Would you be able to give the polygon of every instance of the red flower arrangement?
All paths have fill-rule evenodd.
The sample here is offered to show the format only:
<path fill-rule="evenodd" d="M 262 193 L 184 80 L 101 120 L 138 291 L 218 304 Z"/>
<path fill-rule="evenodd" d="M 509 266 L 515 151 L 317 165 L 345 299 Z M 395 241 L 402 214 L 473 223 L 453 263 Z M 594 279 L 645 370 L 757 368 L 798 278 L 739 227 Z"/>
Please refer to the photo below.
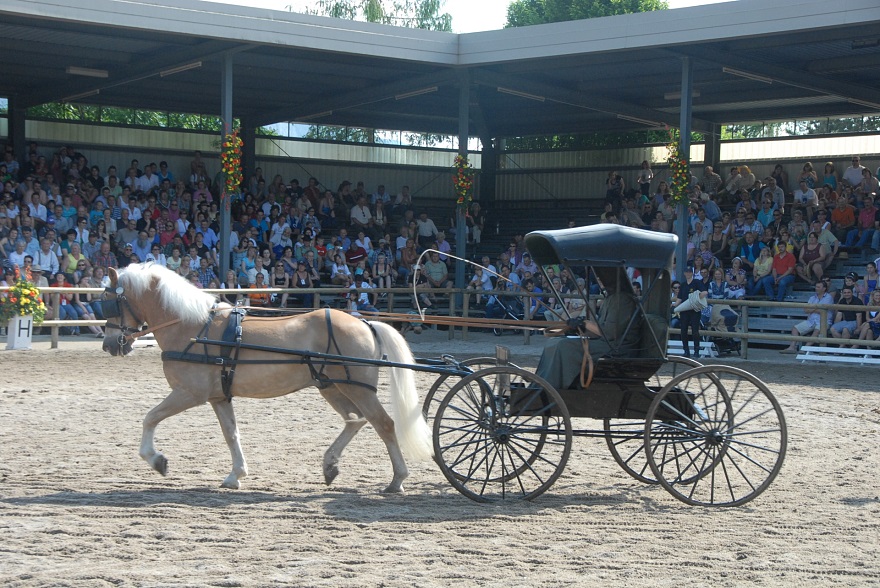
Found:
<path fill-rule="evenodd" d="M 243 180 L 242 163 L 242 147 L 243 143 L 238 134 L 237 129 L 230 134 L 227 134 L 222 144 L 221 159 L 222 168 L 226 181 L 226 194 L 232 194 L 238 193 Z"/>
<path fill-rule="evenodd" d="M 673 204 L 687 201 L 688 197 L 688 191 L 690 187 L 690 175 L 687 157 L 681 153 L 680 144 L 675 134 L 670 133 L 670 142 L 667 147 L 668 149 L 668 156 L 667 160 L 671 174 L 670 191 Z"/>
<path fill-rule="evenodd" d="M 472 192 L 474 180 L 474 171 L 466 156 L 458 154 L 453 162 L 457 172 L 453 176 L 453 183 L 456 196 L 456 204 L 458 208 L 466 212 L 469 208 L 472 201 Z"/>

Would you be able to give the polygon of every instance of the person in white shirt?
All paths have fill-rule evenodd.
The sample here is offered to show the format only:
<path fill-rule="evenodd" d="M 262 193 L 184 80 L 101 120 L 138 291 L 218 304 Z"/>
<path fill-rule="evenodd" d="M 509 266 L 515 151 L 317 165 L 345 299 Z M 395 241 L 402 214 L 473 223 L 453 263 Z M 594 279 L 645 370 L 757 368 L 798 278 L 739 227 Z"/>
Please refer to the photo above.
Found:
<path fill-rule="evenodd" d="M 864 167 L 860 165 L 860 157 L 855 154 L 852 158 L 852 165 L 845 170 L 841 179 L 854 187 L 859 185 L 862 181 Z"/>

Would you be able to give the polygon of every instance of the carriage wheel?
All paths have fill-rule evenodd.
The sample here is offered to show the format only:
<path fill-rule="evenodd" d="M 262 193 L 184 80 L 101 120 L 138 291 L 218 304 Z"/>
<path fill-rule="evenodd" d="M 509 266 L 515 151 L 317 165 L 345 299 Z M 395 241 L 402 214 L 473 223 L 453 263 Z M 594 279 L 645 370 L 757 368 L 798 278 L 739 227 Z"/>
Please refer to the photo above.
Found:
<path fill-rule="evenodd" d="M 531 500 L 541 494 L 554 483 L 564 468 L 571 450 L 572 432 L 568 411 L 558 392 L 544 380 L 530 372 L 511 366 L 496 366 L 477 372 L 456 383 L 441 402 L 433 420 L 435 458 L 448 481 L 464 495 L 478 502 L 519 499 Z"/>
<path fill-rule="evenodd" d="M 650 469 L 644 449 L 645 420 L 634 420 L 605 418 L 603 422 L 606 442 L 613 458 L 624 471 L 638 481 L 649 484 L 656 484 L 657 480 Z M 646 384 L 651 391 L 658 392 L 668 383 L 678 375 L 690 369 L 703 366 L 698 361 L 681 356 L 668 356 L 666 361 Z"/>
<path fill-rule="evenodd" d="M 693 369 L 678 376 L 668 383 L 650 405 L 645 426 L 645 448 L 649 465 L 654 476 L 672 495 L 688 504 L 710 506 L 738 506 L 751 500 L 765 490 L 778 474 L 785 456 L 787 445 L 787 430 L 785 420 L 778 402 L 762 381 L 744 370 L 727 366 L 712 365 Z"/>
<path fill-rule="evenodd" d="M 430 425 L 439 406 L 445 397 L 455 384 L 461 381 L 462 378 L 454 375 L 445 374 L 441 374 L 435 381 L 428 392 L 423 403 L 423 414 Z M 467 368 L 473 373 L 485 369 L 497 366 L 497 361 L 495 357 L 475 357 L 460 362 L 460 366 Z M 510 363 L 506 363 L 512 367 L 519 367 Z"/>

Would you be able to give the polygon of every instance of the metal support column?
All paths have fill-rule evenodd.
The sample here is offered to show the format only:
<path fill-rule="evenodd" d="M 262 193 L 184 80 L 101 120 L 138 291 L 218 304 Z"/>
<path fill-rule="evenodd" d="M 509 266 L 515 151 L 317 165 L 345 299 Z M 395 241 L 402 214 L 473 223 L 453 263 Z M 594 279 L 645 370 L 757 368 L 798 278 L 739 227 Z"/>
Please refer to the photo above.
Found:
<path fill-rule="evenodd" d="M 221 113 L 222 123 L 221 144 L 227 135 L 233 131 L 233 56 L 227 53 L 224 57 L 224 66 L 221 79 Z M 220 227 L 220 278 L 225 282 L 227 272 L 231 265 L 231 248 L 230 244 L 231 226 L 231 201 L 232 195 L 227 192 L 224 187 L 221 196 L 220 216 L 221 220 Z"/>
<path fill-rule="evenodd" d="M 256 133 L 256 128 L 250 120 L 242 118 L 241 123 L 240 136 L 243 142 L 242 153 L 242 160 L 243 174 L 245 181 L 245 186 L 247 186 L 250 179 L 254 174 L 257 166 L 256 161 L 256 151 L 255 147 Z"/>
<path fill-rule="evenodd" d="M 459 107 L 458 113 L 459 117 L 458 148 L 459 155 L 468 156 L 469 124 L 470 84 L 470 77 L 467 71 L 463 71 L 460 80 Z M 457 208 L 456 225 L 456 255 L 461 258 L 466 258 L 466 244 L 467 240 L 465 216 L 464 212 Z M 455 287 L 461 289 L 465 288 L 465 264 L 461 261 L 456 261 L 455 274 Z"/>
<path fill-rule="evenodd" d="M 704 166 L 712 166 L 715 172 L 719 173 L 718 167 L 720 159 L 720 145 L 721 125 L 712 123 L 710 132 L 704 134 L 705 140 Z"/>
<path fill-rule="evenodd" d="M 8 142 L 13 146 L 15 158 L 22 167 L 28 161 L 26 139 L 26 110 L 22 108 L 17 107 L 15 98 L 11 96 L 8 100 Z"/>
<path fill-rule="evenodd" d="M 683 56 L 682 61 L 681 96 L 680 109 L 680 153 L 690 162 L 691 130 L 693 72 L 693 68 L 690 58 Z M 676 278 L 680 280 L 683 276 L 683 269 L 687 263 L 687 243 L 689 226 L 687 201 L 683 201 L 678 205 L 677 214 L 678 220 L 676 224 L 679 241 L 677 251 Z"/>

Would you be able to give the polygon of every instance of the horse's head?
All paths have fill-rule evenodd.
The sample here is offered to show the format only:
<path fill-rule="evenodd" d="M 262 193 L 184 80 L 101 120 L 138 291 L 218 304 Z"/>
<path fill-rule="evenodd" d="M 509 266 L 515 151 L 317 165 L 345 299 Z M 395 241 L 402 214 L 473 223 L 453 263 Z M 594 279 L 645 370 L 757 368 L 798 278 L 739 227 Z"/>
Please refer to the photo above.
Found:
<path fill-rule="evenodd" d="M 114 356 L 123 356 L 131 353 L 133 340 L 129 335 L 139 330 L 141 323 L 135 316 L 125 296 L 124 288 L 120 285 L 119 276 L 116 270 L 112 266 L 109 270 L 110 286 L 106 288 L 101 300 L 101 305 L 104 318 L 107 319 L 103 344 L 103 350 Z"/>

